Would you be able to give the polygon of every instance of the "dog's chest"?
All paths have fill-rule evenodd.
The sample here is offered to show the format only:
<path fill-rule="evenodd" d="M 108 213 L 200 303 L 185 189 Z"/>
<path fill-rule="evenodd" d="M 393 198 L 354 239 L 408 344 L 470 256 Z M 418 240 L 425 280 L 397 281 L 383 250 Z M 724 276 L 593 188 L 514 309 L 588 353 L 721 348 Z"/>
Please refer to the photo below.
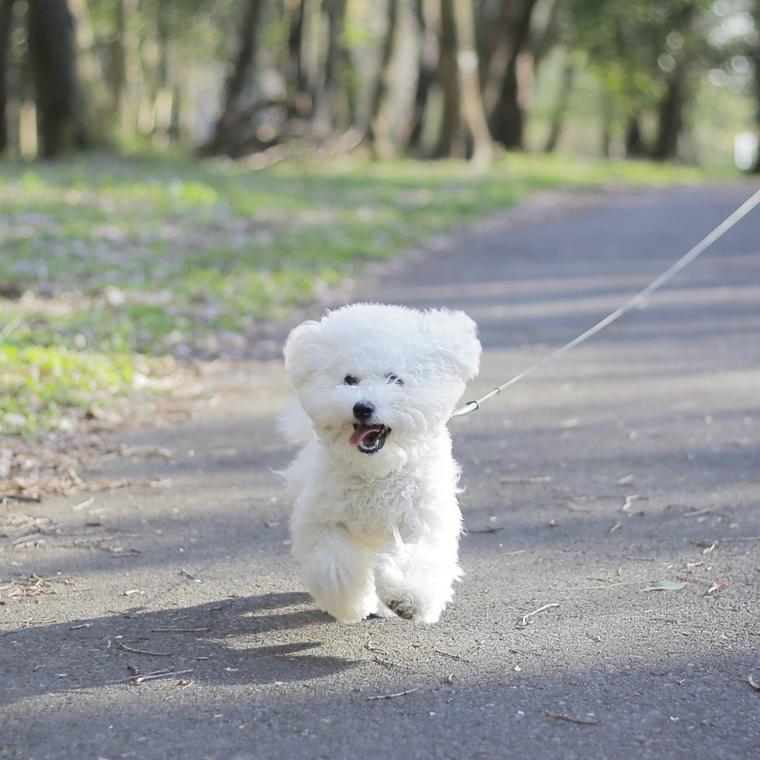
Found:
<path fill-rule="evenodd" d="M 349 531 L 355 535 L 371 541 L 387 539 L 397 532 L 405 533 L 418 522 L 417 508 L 420 486 L 416 480 L 393 472 L 389 477 L 374 479 L 369 481 L 361 479 L 351 480 L 346 483 L 343 501 L 344 515 L 344 523 Z"/>

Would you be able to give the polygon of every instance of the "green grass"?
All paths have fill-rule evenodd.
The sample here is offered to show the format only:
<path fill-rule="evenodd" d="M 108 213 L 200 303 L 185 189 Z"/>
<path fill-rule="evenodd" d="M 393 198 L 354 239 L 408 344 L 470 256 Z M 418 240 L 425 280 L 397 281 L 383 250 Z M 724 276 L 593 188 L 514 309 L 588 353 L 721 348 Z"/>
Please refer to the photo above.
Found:
<path fill-rule="evenodd" d="M 372 163 L 356 160 L 325 163 L 283 163 L 258 172 L 233 163 L 196 163 L 168 158 L 128 159 L 101 156 L 72 159 L 58 164 L 0 164 L 0 295 L 0 326 L 14 324 L 0 347 L 0 432 L 31 434 L 53 428 L 67 409 L 84 409 L 95 396 L 118 397 L 129 390 L 139 354 L 205 355 L 231 340 L 245 341 L 262 321 L 286 314 L 293 305 L 306 303 L 371 260 L 383 260 L 438 234 L 515 203 L 534 191 L 562 186 L 589 187 L 612 181 L 657 185 L 700 181 L 705 175 L 696 169 L 638 163 L 584 161 L 565 157 L 509 155 L 485 173 L 474 173 L 462 162 L 423 163 L 408 161 Z"/>

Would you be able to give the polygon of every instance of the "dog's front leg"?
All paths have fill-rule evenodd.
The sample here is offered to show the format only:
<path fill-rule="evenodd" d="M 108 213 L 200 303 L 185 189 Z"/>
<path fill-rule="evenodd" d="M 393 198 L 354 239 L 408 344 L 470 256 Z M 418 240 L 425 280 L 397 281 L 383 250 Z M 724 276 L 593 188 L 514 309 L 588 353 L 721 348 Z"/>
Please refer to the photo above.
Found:
<path fill-rule="evenodd" d="M 363 547 L 343 528 L 337 525 L 310 523 L 293 525 L 293 554 L 301 564 L 304 582 L 317 603 L 321 608 L 340 621 L 348 623 L 357 622 L 377 611 L 378 602 L 375 588 L 371 552 Z"/>

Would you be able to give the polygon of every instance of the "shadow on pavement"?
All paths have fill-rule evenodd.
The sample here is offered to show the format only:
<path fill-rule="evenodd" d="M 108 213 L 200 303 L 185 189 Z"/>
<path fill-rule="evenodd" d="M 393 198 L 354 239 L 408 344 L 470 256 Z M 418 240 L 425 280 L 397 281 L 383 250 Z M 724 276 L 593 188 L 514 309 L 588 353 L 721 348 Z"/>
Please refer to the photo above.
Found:
<path fill-rule="evenodd" d="M 129 683 L 132 675 L 170 668 L 176 671 L 193 671 L 174 677 L 227 685 L 303 681 L 323 678 L 363 664 L 359 661 L 319 654 L 320 641 L 306 640 L 279 645 L 251 646 L 250 641 L 271 632 L 302 629 L 331 620 L 326 614 L 313 608 L 299 608 L 310 601 L 307 594 L 290 592 L 240 598 L 229 598 L 192 607 L 147 612 L 137 609 L 124 613 L 51 625 L 32 626 L 4 633 L 0 637 L 5 653 L 18 653 L 16 657 L 2 657 L 0 683 L 15 683 L 13 690 L 0 686 L 1 702 L 10 703 L 33 695 L 68 692 Z M 245 648 L 235 648 L 235 637 L 246 637 Z M 35 663 L 45 666 L 42 673 L 35 669 Z"/>

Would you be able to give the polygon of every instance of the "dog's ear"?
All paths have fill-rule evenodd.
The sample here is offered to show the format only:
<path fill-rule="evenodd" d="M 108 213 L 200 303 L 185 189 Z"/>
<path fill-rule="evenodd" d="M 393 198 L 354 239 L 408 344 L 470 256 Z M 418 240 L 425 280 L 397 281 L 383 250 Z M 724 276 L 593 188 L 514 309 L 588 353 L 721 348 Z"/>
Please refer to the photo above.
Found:
<path fill-rule="evenodd" d="M 314 370 L 319 356 L 319 337 L 322 328 L 320 323 L 312 320 L 301 323 L 290 332 L 284 347 L 285 368 L 293 384 L 297 388 L 303 384 Z"/>
<path fill-rule="evenodd" d="M 432 310 L 426 313 L 428 328 L 432 334 L 434 351 L 443 358 L 450 367 L 465 381 L 472 379 L 478 374 L 480 357 L 482 349 L 477 334 L 477 324 L 462 311 Z"/>

